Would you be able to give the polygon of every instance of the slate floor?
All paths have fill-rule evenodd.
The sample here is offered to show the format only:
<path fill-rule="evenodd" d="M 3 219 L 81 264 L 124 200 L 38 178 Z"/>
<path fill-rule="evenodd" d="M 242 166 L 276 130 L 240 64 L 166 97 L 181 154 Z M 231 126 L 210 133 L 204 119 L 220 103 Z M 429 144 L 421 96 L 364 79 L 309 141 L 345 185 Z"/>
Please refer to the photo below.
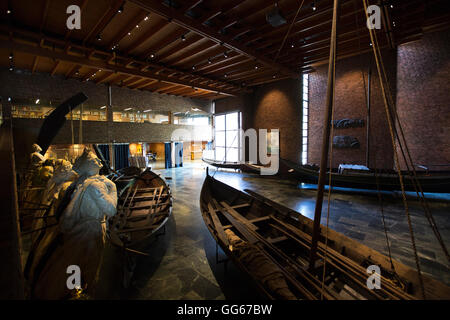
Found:
<path fill-rule="evenodd" d="M 167 225 L 165 234 L 158 237 L 147 250 L 149 257 L 139 256 L 136 261 L 136 267 L 130 286 L 126 289 L 120 288 L 121 275 L 119 266 L 112 267 L 113 263 L 108 263 L 108 270 L 102 273 L 107 287 L 102 288 L 100 298 L 127 299 L 233 299 L 258 298 L 257 294 L 248 279 L 237 270 L 232 263 L 216 263 L 216 244 L 204 224 L 199 207 L 199 196 L 205 173 L 205 165 L 200 162 L 189 162 L 182 168 L 154 170 L 167 179 L 173 194 L 173 215 Z M 332 194 L 330 209 L 329 227 L 361 242 L 387 255 L 386 240 L 381 220 L 379 200 L 376 194 L 357 195 L 338 192 Z M 315 204 L 315 190 L 297 188 L 296 182 L 269 178 L 264 178 L 254 175 L 220 171 L 209 168 L 216 178 L 242 190 L 247 188 L 259 193 L 312 218 Z M 424 272 L 450 285 L 450 271 L 446 263 L 445 257 L 416 201 L 409 201 L 411 215 L 421 266 Z M 401 201 L 397 194 L 387 193 L 383 195 L 383 206 L 393 258 L 414 268 L 415 264 L 410 242 L 409 230 Z M 447 247 L 450 243 L 450 201 L 430 201 L 430 206 Z M 325 201 L 322 216 L 322 224 L 326 224 L 326 213 L 327 207 Z M 226 258 L 219 248 L 219 260 Z"/>

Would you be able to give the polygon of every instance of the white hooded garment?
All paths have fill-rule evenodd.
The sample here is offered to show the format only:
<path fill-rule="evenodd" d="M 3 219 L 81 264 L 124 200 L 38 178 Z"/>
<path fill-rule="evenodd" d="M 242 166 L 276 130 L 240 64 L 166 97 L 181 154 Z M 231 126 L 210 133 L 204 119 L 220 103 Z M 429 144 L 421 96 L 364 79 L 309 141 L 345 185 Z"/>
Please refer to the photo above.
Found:
<path fill-rule="evenodd" d="M 40 299 L 65 299 L 73 292 L 67 288 L 66 282 L 70 274 L 66 273 L 68 266 L 77 265 L 81 271 L 81 287 L 87 289 L 88 293 L 92 293 L 98 269 L 100 265 L 105 242 L 105 217 L 113 216 L 116 212 L 117 200 L 117 192 L 115 184 L 105 177 L 98 175 L 99 165 L 96 156 L 90 153 L 84 163 L 78 165 L 75 169 L 81 176 L 75 183 L 75 187 L 70 201 L 60 219 L 58 229 L 59 233 L 46 251 L 51 252 L 42 260 L 46 263 L 41 263 L 41 271 L 32 285 L 32 297 Z"/>

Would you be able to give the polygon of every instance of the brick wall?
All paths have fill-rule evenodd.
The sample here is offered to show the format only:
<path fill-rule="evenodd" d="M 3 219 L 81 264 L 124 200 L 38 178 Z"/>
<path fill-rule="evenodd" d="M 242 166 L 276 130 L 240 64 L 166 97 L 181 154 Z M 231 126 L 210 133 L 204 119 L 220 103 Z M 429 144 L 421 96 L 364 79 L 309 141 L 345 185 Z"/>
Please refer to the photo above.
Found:
<path fill-rule="evenodd" d="M 253 93 L 235 98 L 227 98 L 216 101 L 216 113 L 240 110 L 243 114 L 243 128 L 246 129 L 252 128 L 257 129 L 279 129 L 280 139 L 280 157 L 296 162 L 300 162 L 302 149 L 301 140 L 301 128 L 302 110 L 301 106 L 302 88 L 301 80 L 295 80 L 289 79 L 271 83 L 257 87 Z"/>
<path fill-rule="evenodd" d="M 441 33 L 427 34 L 420 40 L 398 46 L 397 110 L 414 163 L 427 164 L 450 164 L 450 32 L 442 32 Z M 435 170 L 440 167 L 430 167 Z M 404 169 L 403 162 L 399 161 Z"/>
<path fill-rule="evenodd" d="M 367 116 L 366 90 L 368 69 L 372 64 L 371 91 L 370 145 L 370 153 L 369 166 L 380 168 L 393 168 L 393 150 L 388 128 L 380 87 L 375 65 L 371 53 L 360 56 L 339 60 L 336 64 L 336 82 L 334 116 L 335 120 L 347 118 L 366 120 Z M 324 112 L 327 86 L 328 65 L 322 65 L 309 75 L 309 118 L 308 163 L 320 164 Z M 360 149 L 333 149 L 333 168 L 342 163 L 366 164 L 366 133 L 367 127 L 359 128 L 335 129 L 332 136 L 347 135 L 356 137 L 360 143 Z M 396 81 L 396 56 L 394 52 L 382 52 L 392 92 L 396 91 L 395 85 Z"/>
<path fill-rule="evenodd" d="M 216 114 L 229 112 L 238 111 L 242 112 L 242 125 L 244 130 L 252 127 L 252 120 L 251 113 L 247 112 L 248 106 L 252 106 L 252 94 L 247 94 L 236 97 L 230 97 L 218 100 L 215 101 L 215 112 Z"/>
<path fill-rule="evenodd" d="M 253 104 L 253 127 L 256 129 L 279 129 L 280 141 L 280 157 L 286 159 L 296 162 L 300 162 L 302 147 L 301 141 L 302 127 L 302 85 L 301 80 L 289 79 L 271 83 L 257 88 L 254 93 Z"/>

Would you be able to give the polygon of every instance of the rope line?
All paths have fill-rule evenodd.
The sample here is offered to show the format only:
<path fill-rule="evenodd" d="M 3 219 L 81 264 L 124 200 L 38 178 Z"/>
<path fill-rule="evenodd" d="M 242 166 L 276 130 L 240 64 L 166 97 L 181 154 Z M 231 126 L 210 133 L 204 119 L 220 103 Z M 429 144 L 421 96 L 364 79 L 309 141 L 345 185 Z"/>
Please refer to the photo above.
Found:
<path fill-rule="evenodd" d="M 393 123 L 391 117 L 383 75 L 381 64 L 383 64 L 381 54 L 378 47 L 378 43 L 374 34 L 373 30 L 369 28 L 369 33 L 372 43 L 373 50 L 377 67 L 377 69 L 380 79 L 380 85 L 382 90 L 383 96 L 383 100 L 388 123 L 391 140 L 393 147 L 395 163 L 398 173 L 402 194 L 402 198 L 408 223 L 411 241 L 414 253 L 415 260 L 418 273 L 418 276 L 423 298 L 426 299 L 424 285 L 415 240 L 414 231 L 412 225 L 410 214 L 405 192 L 405 189 L 402 172 L 401 172 L 393 127 Z M 368 20 L 369 18 L 367 11 L 367 0 L 363 0 L 363 4 L 365 9 L 366 17 Z"/>

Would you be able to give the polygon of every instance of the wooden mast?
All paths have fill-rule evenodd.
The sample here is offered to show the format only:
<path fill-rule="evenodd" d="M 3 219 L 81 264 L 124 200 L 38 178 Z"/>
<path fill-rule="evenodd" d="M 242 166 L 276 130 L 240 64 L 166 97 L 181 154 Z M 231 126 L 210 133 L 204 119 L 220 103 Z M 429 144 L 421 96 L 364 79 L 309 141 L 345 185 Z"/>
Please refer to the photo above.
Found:
<path fill-rule="evenodd" d="M 331 34 L 328 75 L 326 101 L 326 108 L 324 120 L 323 130 L 322 151 L 318 183 L 314 219 L 311 248 L 310 253 L 310 269 L 314 269 L 319 236 L 320 236 L 320 225 L 323 197 L 324 185 L 327 171 L 328 153 L 329 149 L 330 131 L 332 112 L 334 98 L 335 76 L 336 44 L 337 18 L 339 0 L 334 0 L 333 11 L 332 30 Z"/>
<path fill-rule="evenodd" d="M 367 125 L 366 138 L 366 167 L 368 167 L 369 169 L 369 165 L 370 159 L 369 161 L 370 151 L 370 119 L 371 99 L 371 68 L 370 66 L 368 71 L 368 75 L 367 102 L 367 122 L 366 127 Z"/>

